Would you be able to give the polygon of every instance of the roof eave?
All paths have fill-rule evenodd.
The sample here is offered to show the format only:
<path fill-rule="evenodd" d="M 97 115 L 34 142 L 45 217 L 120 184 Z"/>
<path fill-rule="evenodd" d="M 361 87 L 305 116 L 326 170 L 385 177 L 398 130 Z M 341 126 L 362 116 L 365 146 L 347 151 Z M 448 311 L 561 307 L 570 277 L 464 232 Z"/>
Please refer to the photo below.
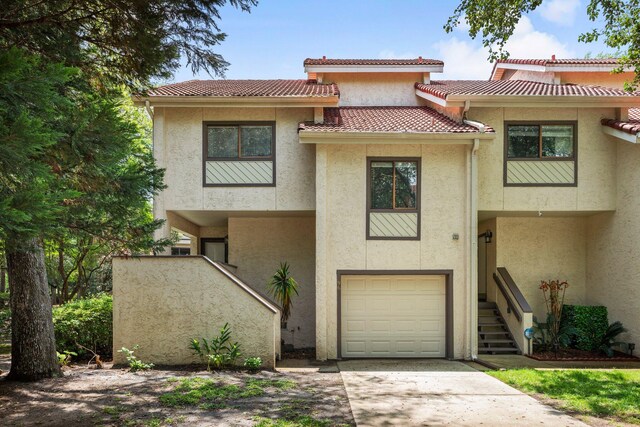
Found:
<path fill-rule="evenodd" d="M 337 106 L 339 99 L 339 95 L 333 95 L 329 96 L 229 96 L 225 97 L 217 96 L 148 96 L 144 97 L 136 96 L 132 96 L 134 105 L 140 106 L 144 106 L 147 99 L 152 107 L 266 107 L 322 107 Z"/>
<path fill-rule="evenodd" d="M 354 73 L 358 72 L 377 73 L 413 73 L 417 72 L 421 73 L 425 72 L 434 73 L 442 73 L 443 71 L 444 65 L 425 64 L 426 65 L 305 65 L 304 69 L 306 73 Z"/>
<path fill-rule="evenodd" d="M 299 142 L 305 144 L 387 144 L 396 142 L 400 140 L 404 141 L 409 140 L 413 143 L 434 144 L 473 144 L 474 139 L 491 140 L 495 138 L 495 132 L 449 132 L 445 133 L 441 132 L 369 132 L 317 131 L 299 130 Z"/>
<path fill-rule="evenodd" d="M 498 107 L 496 106 L 523 107 L 531 106 L 538 107 L 603 107 L 607 108 L 624 107 L 630 108 L 636 106 L 640 103 L 640 96 L 573 96 L 507 95 L 448 95 L 444 98 L 424 92 L 416 88 L 416 95 L 444 107 L 463 107 L 466 101 L 470 101 L 473 107 Z"/>
<path fill-rule="evenodd" d="M 614 137 L 630 143 L 639 144 L 640 142 L 640 133 L 631 133 L 620 130 L 607 125 L 601 125 L 603 132 Z"/>

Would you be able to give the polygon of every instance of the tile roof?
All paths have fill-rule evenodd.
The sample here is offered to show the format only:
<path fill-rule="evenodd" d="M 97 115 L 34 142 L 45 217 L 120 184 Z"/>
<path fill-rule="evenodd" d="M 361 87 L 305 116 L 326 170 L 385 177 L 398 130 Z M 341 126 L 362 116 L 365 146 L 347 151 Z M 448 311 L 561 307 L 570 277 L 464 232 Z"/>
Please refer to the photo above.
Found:
<path fill-rule="evenodd" d="M 324 57 L 322 58 L 308 58 L 304 60 L 304 65 L 324 65 L 347 66 L 364 66 L 368 65 L 375 66 L 400 66 L 404 65 L 409 66 L 432 65 L 444 65 L 444 62 L 440 60 L 430 59 L 419 57 L 415 59 L 332 59 Z"/>
<path fill-rule="evenodd" d="M 475 127 L 457 122 L 439 113 L 434 109 L 426 107 L 379 106 L 381 107 L 352 107 L 324 108 L 324 124 L 316 124 L 309 122 L 299 124 L 299 130 L 303 131 L 324 132 L 349 132 L 414 133 L 476 133 L 480 131 Z M 487 127 L 485 132 L 493 132 L 493 129 Z"/>
<path fill-rule="evenodd" d="M 191 80 L 189 81 L 162 86 L 149 91 L 149 96 L 205 96 L 218 97 L 318 97 L 339 96 L 339 90 L 336 84 L 320 84 L 311 80 Z"/>
<path fill-rule="evenodd" d="M 523 59 L 509 58 L 507 59 L 503 59 L 496 61 L 497 65 L 502 63 L 507 64 L 536 65 L 544 66 L 553 65 L 613 65 L 618 64 L 618 58 L 593 58 L 571 59 Z"/>
<path fill-rule="evenodd" d="M 628 112 L 628 121 L 621 121 L 613 119 L 602 119 L 600 124 L 634 135 L 640 134 L 640 108 L 631 108 Z"/>
<path fill-rule="evenodd" d="M 483 80 L 475 81 L 458 80 L 460 81 L 433 81 L 429 84 L 416 83 L 415 87 L 420 91 L 446 100 L 448 96 L 453 95 L 523 96 L 582 96 L 586 97 L 615 96 L 624 97 L 639 95 L 628 93 L 623 90 L 598 86 L 569 84 L 552 84 L 522 80 L 493 80 L 489 81 Z"/>

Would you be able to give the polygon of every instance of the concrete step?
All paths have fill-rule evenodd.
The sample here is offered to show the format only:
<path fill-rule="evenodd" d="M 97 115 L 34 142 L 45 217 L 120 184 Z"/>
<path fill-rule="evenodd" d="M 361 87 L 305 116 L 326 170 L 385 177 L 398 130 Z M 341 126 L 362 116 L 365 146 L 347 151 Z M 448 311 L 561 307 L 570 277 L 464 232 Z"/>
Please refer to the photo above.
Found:
<path fill-rule="evenodd" d="M 493 302 L 482 301 L 478 303 L 478 309 L 497 309 L 497 305 Z"/>
<path fill-rule="evenodd" d="M 508 344 L 512 344 L 515 342 L 511 339 L 496 339 L 490 338 L 488 339 L 479 339 L 479 344 L 490 344 L 488 345 L 496 344 L 500 344 L 504 343 Z"/>
<path fill-rule="evenodd" d="M 478 331 L 479 335 L 509 335 L 509 332 L 505 330 L 501 330 L 503 331 Z"/>
<path fill-rule="evenodd" d="M 478 353 L 488 354 L 503 353 L 519 354 L 520 352 L 517 348 L 513 347 L 497 348 L 479 347 L 478 349 Z"/>

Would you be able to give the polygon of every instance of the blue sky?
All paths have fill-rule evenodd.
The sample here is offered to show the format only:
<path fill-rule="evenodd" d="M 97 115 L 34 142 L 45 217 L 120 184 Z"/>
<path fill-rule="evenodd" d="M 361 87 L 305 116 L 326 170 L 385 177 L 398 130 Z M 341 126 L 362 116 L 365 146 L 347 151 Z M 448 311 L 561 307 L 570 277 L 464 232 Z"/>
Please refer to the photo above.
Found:
<path fill-rule="evenodd" d="M 458 2 L 454 0 L 325 0 L 318 2 L 303 0 L 261 0 L 249 15 L 230 7 L 222 9 L 220 28 L 228 34 L 227 40 L 215 50 L 231 63 L 225 78 L 234 79 L 304 78 L 303 61 L 306 57 L 353 58 L 408 58 L 420 56 L 445 60 L 445 73 L 437 78 L 470 79 L 488 79 L 492 66 L 486 61 L 487 53 L 478 40 L 471 40 L 464 28 L 447 35 L 442 28 Z M 601 44 L 584 44 L 578 42 L 578 35 L 594 26 L 586 17 L 586 0 L 544 0 L 542 6 L 522 20 L 508 48 L 512 57 L 524 57 L 545 58 L 555 54 L 559 57 L 583 57 L 588 53 L 596 54 L 609 51 Z M 194 76 L 189 68 L 183 68 L 176 73 L 174 81 L 211 78 L 205 73 Z"/>

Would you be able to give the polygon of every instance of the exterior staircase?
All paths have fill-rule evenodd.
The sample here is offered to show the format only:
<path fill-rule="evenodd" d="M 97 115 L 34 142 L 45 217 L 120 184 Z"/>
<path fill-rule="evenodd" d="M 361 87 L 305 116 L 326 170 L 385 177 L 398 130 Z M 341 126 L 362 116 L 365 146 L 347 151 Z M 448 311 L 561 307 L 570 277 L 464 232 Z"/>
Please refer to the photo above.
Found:
<path fill-rule="evenodd" d="M 491 302 L 482 301 L 478 303 L 478 354 L 521 354 L 508 328 L 495 303 Z"/>

